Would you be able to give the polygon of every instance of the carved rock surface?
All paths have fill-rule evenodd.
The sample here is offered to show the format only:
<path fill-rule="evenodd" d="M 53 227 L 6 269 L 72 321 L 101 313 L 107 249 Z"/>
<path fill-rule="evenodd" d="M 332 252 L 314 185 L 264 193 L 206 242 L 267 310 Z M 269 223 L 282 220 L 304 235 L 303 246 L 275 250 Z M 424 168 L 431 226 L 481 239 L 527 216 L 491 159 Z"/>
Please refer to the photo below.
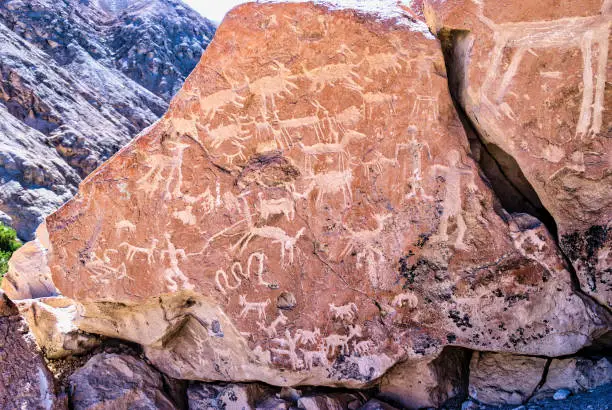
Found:
<path fill-rule="evenodd" d="M 91 358 L 85 366 L 73 373 L 70 377 L 70 390 L 71 402 L 74 409 L 116 409 L 129 408 L 174 410 L 175 406 L 168 398 L 163 391 L 163 383 L 161 375 L 150 366 L 133 356 L 118 354 L 101 353 Z"/>
<path fill-rule="evenodd" d="M 448 93 L 443 56 L 438 42 L 420 22 L 402 16 L 391 1 L 384 18 L 351 10 L 311 4 L 247 4 L 234 9 L 225 19 L 201 61 L 173 101 L 167 115 L 82 182 L 77 196 L 47 220 L 52 248 L 50 263 L 54 282 L 63 294 L 84 306 L 78 327 L 88 332 L 123 338 L 143 345 L 148 358 L 170 377 L 195 380 L 262 381 L 277 385 L 325 385 L 363 387 L 401 360 L 433 360 L 445 345 L 543 355 L 573 354 L 607 327 L 580 296 L 573 293 L 570 276 L 548 232 L 537 220 L 502 213 L 467 153 L 467 140 Z"/>
<path fill-rule="evenodd" d="M 432 30 L 453 42 L 451 59 L 459 102 L 479 132 L 490 152 L 499 151 L 513 158 L 556 224 L 561 245 L 578 272 L 582 288 L 603 303 L 612 306 L 612 235 L 609 231 L 612 219 L 612 141 L 611 136 L 612 114 L 608 108 L 612 103 L 612 89 L 609 84 L 610 56 L 609 44 L 612 15 L 612 3 L 608 0 L 566 1 L 546 0 L 535 3 L 512 1 L 508 2 L 457 0 L 441 1 L 425 0 L 425 14 Z M 529 192 L 519 188 L 529 202 Z"/>
<path fill-rule="evenodd" d="M 259 408 L 270 408 L 270 401 L 267 407 L 261 405 L 268 399 L 273 398 L 273 393 L 270 388 L 259 384 L 235 384 L 219 385 L 199 383 L 194 383 L 188 387 L 187 392 L 189 410 L 228 409 L 243 409 L 247 410 Z M 278 406 L 280 402 L 272 408 L 283 408 Z"/>
<path fill-rule="evenodd" d="M 36 231 L 36 239 L 27 243 L 14 252 L 8 264 L 8 271 L 3 278 L 0 287 L 10 299 L 15 300 L 30 299 L 54 296 L 58 295 L 58 291 L 53 284 L 47 258 L 48 246 L 48 233 L 46 228 L 46 224 L 42 223 Z"/>
<path fill-rule="evenodd" d="M 37 348 L 32 336 L 28 331 L 27 323 L 20 317 L 17 308 L 1 290 L 0 293 L 0 409 L 63 409 L 65 405 L 63 401 L 58 399 L 54 392 L 54 380 Z"/>

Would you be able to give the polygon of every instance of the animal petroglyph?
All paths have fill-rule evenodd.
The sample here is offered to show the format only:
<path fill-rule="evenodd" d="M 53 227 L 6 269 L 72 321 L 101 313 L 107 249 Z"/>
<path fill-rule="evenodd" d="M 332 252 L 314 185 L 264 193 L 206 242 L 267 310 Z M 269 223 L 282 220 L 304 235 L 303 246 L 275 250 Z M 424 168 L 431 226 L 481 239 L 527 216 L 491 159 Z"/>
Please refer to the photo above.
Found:
<path fill-rule="evenodd" d="M 469 191 L 475 191 L 478 189 L 474 182 L 474 175 L 471 169 L 459 167 L 460 157 L 460 152 L 453 150 L 448 153 L 449 166 L 445 166 L 437 164 L 431 167 L 435 175 L 444 175 L 446 189 L 443 204 L 443 210 L 440 221 L 438 236 L 442 241 L 448 241 L 448 226 L 449 218 L 455 217 L 457 224 L 457 237 L 454 246 L 457 249 L 467 249 L 463 241 L 467 228 L 462 213 L 462 201 L 461 178 L 463 175 L 470 179 L 468 186 Z"/>
<path fill-rule="evenodd" d="M 394 297 L 391 304 L 396 307 L 402 307 L 407 306 L 410 310 L 416 308 L 418 304 L 418 298 L 413 293 L 409 292 L 405 292 L 397 295 Z"/>
<path fill-rule="evenodd" d="M 283 94 L 293 95 L 291 89 L 296 89 L 298 88 L 291 80 L 296 77 L 291 75 L 291 70 L 285 67 L 282 63 L 276 61 L 273 63 L 277 66 L 272 68 L 278 73 L 276 75 L 263 77 L 251 82 L 247 79 L 249 86 L 249 91 L 254 94 L 259 96 L 262 101 L 264 113 L 267 115 L 268 105 L 268 100 L 272 111 L 276 109 L 275 98 L 282 98 Z"/>
<path fill-rule="evenodd" d="M 356 319 L 356 316 L 358 312 L 357 304 L 351 302 L 345 305 L 337 306 L 333 303 L 329 303 L 330 311 L 334 319 L 343 321 L 352 322 Z"/>
<path fill-rule="evenodd" d="M 175 292 L 180 289 L 189 290 L 193 289 L 193 285 L 191 285 L 187 277 L 179 267 L 179 258 L 186 261 L 187 257 L 183 249 L 177 249 L 171 241 L 171 236 L 168 232 L 165 235 L 168 249 L 161 251 L 161 262 L 163 262 L 167 256 L 170 267 L 163 272 L 170 291 Z"/>
<path fill-rule="evenodd" d="M 182 167 L 184 151 L 190 146 L 186 144 L 174 141 L 170 141 L 166 143 L 170 147 L 170 155 L 158 154 L 153 154 L 146 158 L 146 165 L 150 167 L 148 171 L 137 181 L 143 191 L 149 194 L 158 191 L 163 183 L 165 191 L 163 195 L 175 198 L 182 196 L 181 189 L 183 178 Z M 169 170 L 168 174 L 164 175 L 165 169 Z M 170 188 L 174 182 L 174 189 Z"/>
<path fill-rule="evenodd" d="M 346 131 L 339 143 L 318 143 L 306 146 L 301 143 L 298 144 L 305 155 L 305 166 L 312 171 L 312 162 L 311 158 L 319 155 L 332 154 L 339 154 L 339 163 L 341 171 L 345 170 L 347 161 L 349 160 L 349 155 L 346 148 L 353 139 L 362 139 L 366 138 L 366 135 L 355 131 Z"/>
<path fill-rule="evenodd" d="M 373 109 L 377 106 L 383 105 L 387 105 L 391 113 L 395 114 L 395 110 L 394 105 L 395 101 L 399 98 L 395 95 L 388 94 L 380 92 L 368 92 L 363 95 L 363 100 L 366 107 L 369 107 L 369 111 L 368 118 L 371 119 L 373 114 Z"/>
<path fill-rule="evenodd" d="M 353 351 L 358 354 L 363 356 L 364 355 L 368 354 L 374 348 L 374 344 L 371 340 L 366 340 L 364 341 L 357 342 L 353 341 Z"/>
<path fill-rule="evenodd" d="M 382 53 L 369 55 L 369 49 L 366 47 L 366 55 L 362 61 L 366 63 L 368 70 L 368 76 L 372 76 L 388 74 L 391 71 L 396 74 L 403 70 L 402 64 L 400 62 L 404 59 L 399 53 Z"/>
<path fill-rule="evenodd" d="M 268 325 L 263 321 L 257 321 L 257 324 L 260 330 L 264 331 L 269 338 L 276 337 L 277 335 L 277 327 L 287 325 L 288 319 L 280 310 L 277 318 Z"/>
<path fill-rule="evenodd" d="M 244 102 L 247 98 L 239 94 L 246 87 L 238 87 L 235 82 L 230 79 L 224 72 L 219 74 L 230 84 L 231 88 L 218 91 L 209 95 L 199 98 L 200 106 L 200 115 L 208 121 L 212 121 L 216 114 L 224 111 L 224 107 L 228 105 L 240 108 L 244 108 Z"/>
<path fill-rule="evenodd" d="M 215 279 L 216 287 L 222 294 L 227 295 L 227 289 L 234 290 L 240 286 L 242 282 L 242 278 L 249 279 L 250 277 L 253 263 L 257 263 L 257 270 L 255 273 L 258 279 L 258 284 L 265 287 L 272 288 L 277 286 L 267 282 L 263 279 L 265 254 L 262 252 L 253 252 L 248 259 L 246 272 L 244 271 L 240 262 L 234 262 L 231 267 L 230 270 L 235 283 L 234 285 L 230 285 L 227 273 L 222 269 L 217 270 L 215 274 Z M 221 283 L 221 279 L 223 279 L 224 284 Z"/>
<path fill-rule="evenodd" d="M 349 346 L 348 344 L 353 338 L 362 336 L 362 329 L 360 325 L 349 326 L 349 335 L 342 335 L 332 334 L 323 339 L 326 348 L 329 355 L 333 355 L 338 347 L 341 354 L 346 355 L 349 353 Z"/>
<path fill-rule="evenodd" d="M 134 246 L 126 242 L 123 242 L 119 245 L 119 249 L 126 248 L 126 262 L 132 262 L 136 254 L 144 254 L 147 258 L 147 262 L 150 266 L 155 260 L 154 257 L 154 253 L 156 249 L 158 241 L 157 239 L 151 239 L 151 247 L 147 248 Z"/>
<path fill-rule="evenodd" d="M 358 65 L 344 64 L 342 63 L 338 64 L 332 64 L 314 68 L 309 70 L 303 66 L 303 75 L 312 82 L 310 90 L 317 93 L 322 91 L 327 86 L 334 86 L 339 83 L 343 85 L 344 87 L 361 92 L 362 88 L 355 80 L 358 80 L 362 77 L 354 70 L 360 66 Z"/>
<path fill-rule="evenodd" d="M 127 274 L 127 269 L 125 263 L 123 263 L 117 267 L 110 266 L 111 260 L 109 254 L 113 253 L 117 253 L 117 251 L 113 249 L 106 249 L 103 254 L 103 258 L 98 257 L 95 252 L 91 252 L 89 260 L 85 263 L 84 267 L 93 274 L 92 279 L 95 282 L 99 284 L 109 284 L 113 280 L 120 280 L 125 279 L 134 280 L 129 276 Z"/>
<path fill-rule="evenodd" d="M 301 337 L 301 342 L 305 345 L 309 344 L 316 345 L 317 343 L 317 339 L 320 337 L 321 333 L 319 328 L 315 328 L 314 331 L 310 331 L 301 329 L 298 329 L 297 332 Z"/>
<path fill-rule="evenodd" d="M 129 233 L 135 233 L 136 229 L 136 225 L 131 222 L 132 221 L 126 220 L 121 220 L 115 224 L 115 229 L 120 232 L 125 231 Z"/>
<path fill-rule="evenodd" d="M 303 355 L 303 359 L 305 368 L 309 370 L 313 368 L 314 365 L 318 364 L 325 368 L 329 368 L 330 364 L 327 358 L 327 349 L 324 344 L 319 344 L 317 350 L 309 350 L 299 349 Z"/>
<path fill-rule="evenodd" d="M 318 191 L 316 198 L 316 206 L 320 209 L 323 205 L 323 198 L 327 195 L 331 195 L 339 193 L 343 194 L 345 207 L 349 207 L 352 201 L 352 193 L 351 186 L 353 178 L 352 170 L 348 169 L 344 171 L 332 171 L 324 173 L 306 175 L 305 179 L 311 181 L 303 194 L 301 194 L 294 192 L 293 194 L 295 198 L 307 198 L 312 191 L 317 187 Z"/>
<path fill-rule="evenodd" d="M 258 318 L 266 320 L 266 309 L 269 304 L 270 306 L 271 300 L 269 299 L 263 302 L 248 302 L 246 299 L 246 295 L 239 295 L 239 304 L 242 308 L 241 313 L 240 311 L 239 317 L 246 317 L 247 314 L 252 311 L 258 313 Z"/>
<path fill-rule="evenodd" d="M 222 146 L 225 142 L 238 140 L 239 141 L 245 141 L 251 138 L 248 131 L 244 130 L 237 120 L 234 124 L 225 125 L 210 130 L 210 124 L 208 123 L 203 126 L 197 125 L 197 127 L 206 133 L 208 137 L 206 141 L 213 149 L 217 149 Z"/>
<path fill-rule="evenodd" d="M 595 135 L 601 131 L 608 56 L 608 40 L 611 21 L 612 8 L 610 0 L 603 0 L 600 14 L 586 17 L 571 17 L 550 21 L 542 21 L 495 23 L 483 14 L 484 2 L 475 2 L 478 6 L 478 18 L 493 31 L 495 44 L 491 54 L 486 75 L 480 91 L 484 103 L 497 113 L 500 109 L 504 111 L 504 98 L 517 71 L 525 51 L 540 48 L 570 47 L 568 46 L 580 47 L 583 60 L 583 94 L 576 131 L 576 136 Z M 516 49 L 496 91 L 492 90 L 495 79 L 503 65 L 504 51 L 509 48 Z M 595 59 L 596 73 L 592 68 Z M 594 51 L 596 46 L 598 51 L 596 58 Z"/>
<path fill-rule="evenodd" d="M 289 357 L 291 365 L 293 370 L 296 370 L 302 368 L 304 364 L 302 360 L 298 356 L 296 350 L 296 346 L 300 339 L 300 335 L 296 333 L 293 337 L 288 329 L 285 332 L 285 338 L 281 339 L 277 338 L 273 339 L 273 342 L 278 343 L 281 347 L 285 347 L 284 349 L 272 348 L 271 351 L 280 355 L 285 355 Z"/>
<path fill-rule="evenodd" d="M 364 230 L 356 232 L 347 227 L 349 234 L 349 241 L 340 255 L 342 258 L 357 248 L 356 261 L 357 268 L 362 268 L 364 259 L 367 265 L 367 273 L 373 287 L 377 288 L 379 285 L 379 265 L 384 262 L 384 256 L 382 251 L 375 246 L 384 228 L 384 224 L 387 219 L 391 217 L 391 214 L 384 215 L 374 215 L 378 226 L 373 230 Z"/>
<path fill-rule="evenodd" d="M 292 199 L 288 198 L 270 199 L 263 199 L 263 192 L 258 193 L 259 204 L 258 208 L 262 219 L 267 220 L 270 216 L 282 214 L 286 217 L 288 221 L 293 221 L 295 214 L 295 205 Z"/>
<path fill-rule="evenodd" d="M 233 245 L 231 247 L 232 251 L 240 247 L 241 254 L 246 248 L 251 240 L 256 237 L 272 240 L 272 243 L 276 243 L 280 244 L 281 265 L 285 266 L 285 251 L 288 251 L 289 255 L 289 264 L 292 264 L 294 260 L 294 250 L 297 240 L 301 237 L 305 230 L 305 228 L 301 228 L 293 237 L 288 235 L 282 228 L 271 226 L 266 226 L 258 227 L 250 225 L 247 232 Z"/>

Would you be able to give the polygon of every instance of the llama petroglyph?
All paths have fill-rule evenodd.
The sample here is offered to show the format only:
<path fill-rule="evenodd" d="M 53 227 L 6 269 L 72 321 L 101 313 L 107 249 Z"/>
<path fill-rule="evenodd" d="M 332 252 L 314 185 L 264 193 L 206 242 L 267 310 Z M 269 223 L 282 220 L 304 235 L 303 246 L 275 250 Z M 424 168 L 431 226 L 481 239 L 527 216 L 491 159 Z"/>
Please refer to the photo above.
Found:
<path fill-rule="evenodd" d="M 469 178 L 468 189 L 473 192 L 478 189 L 474 182 L 474 175 L 472 170 L 468 168 L 459 167 L 460 159 L 460 153 L 455 150 L 451 150 L 448 154 L 449 167 L 437 164 L 432 166 L 432 172 L 436 175 L 443 175 L 445 179 L 445 196 L 443 202 L 443 211 L 440 220 L 438 238 L 444 242 L 448 241 L 448 222 L 451 217 L 455 217 L 457 225 L 457 237 L 454 244 L 455 249 L 463 250 L 467 248 L 463 241 L 467 228 L 462 213 L 462 199 L 461 178 L 464 176 Z"/>
<path fill-rule="evenodd" d="M 353 338 L 358 337 L 362 337 L 362 328 L 358 324 L 353 326 L 349 326 L 349 335 L 344 335 L 332 334 L 328 336 L 323 339 L 328 355 L 333 355 L 338 347 L 341 354 L 346 355 L 349 353 L 349 343 Z"/>
<path fill-rule="evenodd" d="M 402 307 L 407 306 L 410 310 L 416 308 L 418 304 L 418 298 L 413 293 L 409 292 L 405 292 L 395 296 L 391 302 L 392 306 L 398 307 Z"/>
<path fill-rule="evenodd" d="M 165 236 L 167 244 L 167 249 L 162 251 L 160 259 L 162 263 L 167 256 L 170 267 L 164 271 L 164 276 L 170 291 L 174 292 L 180 289 L 189 290 L 193 289 L 193 285 L 190 284 L 189 280 L 179 267 L 179 258 L 186 261 L 187 257 L 183 249 L 177 249 L 171 241 L 171 235 L 167 232 Z"/>
<path fill-rule="evenodd" d="M 293 221 L 295 214 L 295 204 L 291 198 L 267 199 L 263 199 L 263 193 L 259 191 L 258 196 L 259 204 L 258 206 L 261 218 L 267 220 L 270 216 L 282 214 L 286 217 L 288 221 Z"/>
<path fill-rule="evenodd" d="M 246 317 L 247 314 L 252 311 L 258 313 L 258 318 L 266 320 L 266 310 L 267 306 L 271 304 L 270 298 L 263 302 L 248 302 L 246 299 L 246 295 L 239 295 L 239 304 L 242 308 L 241 313 L 240 311 L 239 317 Z"/>
<path fill-rule="evenodd" d="M 266 325 L 265 321 L 257 321 L 258 328 L 264 332 L 269 338 L 276 337 L 277 335 L 277 327 L 286 325 L 288 322 L 288 318 L 280 310 L 276 319 L 269 324 L 271 325 Z"/>
<path fill-rule="evenodd" d="M 379 92 L 368 92 L 363 95 L 364 106 L 369 108 L 368 120 L 372 118 L 374 107 L 382 105 L 387 105 L 391 113 L 395 114 L 394 102 L 398 100 L 398 97 L 395 95 Z"/>
<path fill-rule="evenodd" d="M 361 79 L 361 76 L 355 71 L 360 65 L 356 65 L 340 63 L 341 64 L 332 64 L 314 68 L 309 70 L 303 65 L 303 75 L 312 82 L 310 89 L 311 92 L 319 93 L 327 86 L 336 86 L 339 82 L 343 86 L 349 89 L 361 92 L 362 88 L 355 80 Z"/>
<path fill-rule="evenodd" d="M 349 155 L 346 149 L 352 140 L 367 138 L 366 135 L 355 131 L 346 131 L 339 142 L 335 143 L 318 143 L 311 145 L 303 145 L 300 141 L 299 145 L 305 156 L 305 167 L 309 169 L 312 173 L 312 158 L 319 155 L 332 154 L 339 154 L 338 162 L 340 167 L 340 171 L 344 171 L 346 168 L 346 164 L 349 160 Z"/>
<path fill-rule="evenodd" d="M 368 71 L 368 76 L 384 75 L 392 72 L 396 74 L 402 71 L 403 69 L 401 62 L 404 58 L 398 53 L 382 53 L 369 55 L 369 50 L 367 47 L 365 51 L 366 55 L 362 61 L 366 63 Z"/>
<path fill-rule="evenodd" d="M 382 251 L 375 245 L 378 240 L 380 235 L 384 229 L 385 221 L 393 215 L 387 214 L 385 215 L 374 215 L 377 222 L 377 227 L 372 230 L 352 231 L 349 227 L 346 228 L 349 233 L 349 240 L 343 251 L 341 252 L 340 257 L 344 257 L 354 250 L 357 250 L 356 257 L 356 268 L 362 268 L 364 259 L 367 265 L 367 273 L 371 283 L 374 288 L 379 287 L 379 265 L 383 263 L 385 259 Z"/>
<path fill-rule="evenodd" d="M 317 187 L 318 191 L 316 198 L 316 205 L 318 209 L 321 209 L 323 205 L 323 200 L 326 195 L 333 195 L 339 193 L 343 193 L 344 203 L 345 207 L 349 207 L 352 201 L 352 191 L 351 187 L 353 176 L 351 169 L 348 169 L 344 171 L 332 171 L 324 173 L 306 175 L 305 179 L 310 181 L 310 182 L 304 193 L 300 194 L 296 192 L 292 192 L 296 199 L 302 199 L 307 198 L 312 191 Z"/>
<path fill-rule="evenodd" d="M 282 63 L 276 61 L 273 63 L 277 66 L 272 68 L 278 74 L 271 76 L 266 76 L 258 79 L 252 82 L 250 82 L 247 76 L 247 81 L 249 85 L 249 91 L 254 94 L 259 96 L 263 105 L 263 111 L 267 116 L 268 106 L 268 102 L 269 102 L 271 110 L 275 110 L 276 108 L 275 98 L 282 98 L 284 94 L 293 95 L 291 89 L 297 89 L 298 87 L 291 80 L 296 78 L 291 75 L 291 70 L 285 67 Z"/>
<path fill-rule="evenodd" d="M 245 250 L 251 240 L 256 237 L 272 240 L 272 243 L 276 243 L 280 244 L 281 265 L 285 266 L 285 251 L 288 251 L 289 255 L 289 264 L 292 264 L 294 260 L 294 249 L 298 239 L 303 235 L 305 228 L 300 228 L 294 236 L 289 235 L 281 228 L 273 226 L 266 226 L 258 227 L 250 225 L 247 231 L 235 244 L 231 246 L 231 250 L 235 251 L 239 246 L 241 254 Z"/>
<path fill-rule="evenodd" d="M 213 149 L 217 149 L 227 142 L 236 140 L 243 141 L 250 139 L 247 129 L 245 131 L 234 116 L 234 124 L 224 125 L 210 130 L 210 125 L 208 122 L 203 126 L 197 125 L 197 128 L 205 132 L 208 138 L 205 140 Z"/>
<path fill-rule="evenodd" d="M 503 112 L 512 119 L 511 111 L 503 100 L 518 69 L 522 58 L 526 51 L 539 48 L 572 47 L 579 47 L 583 58 L 583 78 L 582 101 L 576 131 L 576 136 L 595 135 L 601 132 L 602 124 L 602 113 L 604 109 L 604 98 L 608 60 L 608 40 L 611 22 L 612 8 L 612 1 L 604 0 L 599 15 L 583 17 L 570 17 L 549 21 L 539 21 L 496 23 L 484 15 L 484 0 L 474 1 L 478 6 L 477 17 L 493 31 L 495 44 L 491 53 L 486 75 L 481 87 L 480 92 L 483 102 L 491 108 L 494 113 Z M 508 65 L 504 63 L 505 51 L 510 48 L 517 49 Z M 504 66 L 506 71 L 501 71 L 501 80 L 496 90 L 493 90 L 494 82 Z M 599 51 L 596 58 L 594 51 L 596 47 Z M 596 72 L 593 72 L 593 62 L 595 62 Z"/>
<path fill-rule="evenodd" d="M 358 312 L 357 304 L 351 302 L 345 305 L 337 306 L 333 303 L 329 303 L 330 311 L 334 319 L 343 321 L 352 322 L 356 319 L 356 316 Z"/>
<path fill-rule="evenodd" d="M 315 327 L 314 331 L 311 331 L 300 329 L 297 330 L 297 334 L 299 334 L 301 338 L 301 342 L 305 345 L 310 344 L 315 345 L 317 344 L 317 340 L 321 335 L 320 329 Z"/>
<path fill-rule="evenodd" d="M 151 247 L 147 248 L 135 246 L 132 245 L 127 242 L 123 242 L 118 245 L 119 249 L 126 248 L 126 262 L 132 263 L 136 254 L 144 254 L 147 259 L 147 263 L 150 265 L 155 261 L 154 254 L 157 248 L 158 240 L 154 238 L 151 241 Z"/>
<path fill-rule="evenodd" d="M 164 197 L 175 198 L 182 196 L 181 189 L 183 179 L 182 168 L 184 152 L 190 145 L 173 141 L 165 142 L 169 148 L 169 155 L 161 154 L 154 154 L 147 157 L 145 161 L 149 169 L 137 182 L 141 190 L 145 191 L 149 195 L 159 190 L 162 185 L 164 186 Z M 165 176 L 164 173 L 166 169 L 170 170 Z M 170 188 L 174 182 L 174 189 Z"/>
<path fill-rule="evenodd" d="M 200 116 L 208 121 L 212 121 L 217 113 L 223 112 L 225 106 L 233 106 L 237 108 L 244 108 L 244 102 L 247 98 L 240 95 L 240 92 L 247 88 L 244 86 L 238 87 L 236 83 L 229 78 L 224 72 L 219 74 L 227 81 L 231 88 L 218 91 L 209 95 L 205 96 L 199 98 L 200 106 Z"/>
<path fill-rule="evenodd" d="M 136 225 L 131 222 L 132 221 L 126 220 L 121 220 L 115 224 L 115 228 L 118 232 L 122 232 L 135 233 L 136 231 Z"/>
<path fill-rule="evenodd" d="M 353 341 L 353 352 L 360 355 L 364 355 L 369 354 L 372 349 L 374 348 L 374 344 L 373 342 L 369 340 L 364 340 L 366 341 L 361 341 L 359 342 Z"/>
<path fill-rule="evenodd" d="M 317 350 L 309 350 L 299 349 L 303 355 L 304 367 L 309 370 L 310 370 L 317 364 L 327 369 L 330 365 L 329 361 L 327 358 L 327 349 L 324 344 L 319 344 Z"/>

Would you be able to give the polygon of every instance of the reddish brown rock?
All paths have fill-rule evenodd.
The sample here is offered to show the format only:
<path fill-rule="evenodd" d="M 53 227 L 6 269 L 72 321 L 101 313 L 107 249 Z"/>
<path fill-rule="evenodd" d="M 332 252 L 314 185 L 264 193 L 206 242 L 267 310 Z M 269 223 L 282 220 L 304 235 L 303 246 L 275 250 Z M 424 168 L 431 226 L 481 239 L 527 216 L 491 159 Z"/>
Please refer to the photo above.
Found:
<path fill-rule="evenodd" d="M 425 14 L 431 29 L 448 42 L 451 65 L 459 102 L 479 132 L 490 152 L 498 151 L 514 159 L 539 199 L 555 220 L 561 245 L 577 270 L 582 288 L 604 305 L 612 306 L 612 235 L 610 231 L 612 219 L 612 156 L 611 121 L 612 89 L 609 84 L 609 42 L 612 17 L 612 3 L 608 0 L 567 1 L 547 0 L 535 2 L 450 0 L 446 1 L 425 0 Z M 530 196 L 527 190 L 519 188 L 522 194 Z M 507 174 L 513 173 L 512 168 L 506 168 Z"/>
<path fill-rule="evenodd" d="M 467 140 L 448 93 L 440 44 L 419 24 L 407 18 L 384 19 L 350 10 L 335 10 L 311 4 L 247 4 L 235 9 L 225 19 L 201 61 L 171 105 L 169 113 L 85 180 L 75 198 L 47 220 L 52 246 L 50 266 L 60 292 L 84 305 L 78 327 L 89 332 L 122 338 L 142 344 L 149 359 L 171 377 L 201 380 L 261 381 L 278 385 L 310 384 L 360 387 L 370 384 L 398 361 L 433 359 L 448 343 L 473 348 L 547 355 L 573 354 L 606 327 L 572 289 L 570 277 L 548 233 L 536 220 L 526 224 L 494 211 L 496 201 L 467 154 Z"/>
<path fill-rule="evenodd" d="M 45 363 L 28 329 L 27 325 L 20 316 L 17 308 L 1 290 L 0 293 L 0 409 L 32 409 L 59 410 L 67 407 L 65 402 L 57 398 L 54 391 L 54 380 Z"/>

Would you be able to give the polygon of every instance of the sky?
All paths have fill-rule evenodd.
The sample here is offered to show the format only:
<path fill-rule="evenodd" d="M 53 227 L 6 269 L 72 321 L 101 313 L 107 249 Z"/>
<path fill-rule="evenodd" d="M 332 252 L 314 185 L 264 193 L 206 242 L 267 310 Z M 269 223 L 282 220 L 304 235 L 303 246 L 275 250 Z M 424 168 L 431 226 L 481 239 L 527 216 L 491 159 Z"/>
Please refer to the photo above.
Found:
<path fill-rule="evenodd" d="M 222 20 L 224 16 L 230 9 L 239 4 L 247 2 L 247 0 L 182 0 L 205 17 L 218 23 Z"/>

